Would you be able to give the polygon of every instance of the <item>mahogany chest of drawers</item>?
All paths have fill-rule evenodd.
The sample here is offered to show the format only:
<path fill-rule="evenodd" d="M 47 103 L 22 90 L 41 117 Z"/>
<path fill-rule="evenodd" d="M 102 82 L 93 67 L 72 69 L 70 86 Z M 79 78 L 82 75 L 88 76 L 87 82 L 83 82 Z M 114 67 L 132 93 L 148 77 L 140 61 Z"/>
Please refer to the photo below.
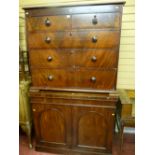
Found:
<path fill-rule="evenodd" d="M 32 107 L 34 122 L 36 137 L 36 150 L 47 151 L 63 154 L 86 154 L 91 155 L 96 154 L 104 154 L 112 152 L 112 140 L 114 131 L 114 127 L 116 103 L 118 100 L 117 94 L 115 96 L 118 62 L 121 22 L 122 10 L 123 3 L 112 3 L 110 4 L 75 6 L 45 7 L 39 8 L 25 8 L 27 36 L 27 44 L 29 52 L 29 62 L 32 79 L 32 84 L 30 90 L 31 103 Z"/>

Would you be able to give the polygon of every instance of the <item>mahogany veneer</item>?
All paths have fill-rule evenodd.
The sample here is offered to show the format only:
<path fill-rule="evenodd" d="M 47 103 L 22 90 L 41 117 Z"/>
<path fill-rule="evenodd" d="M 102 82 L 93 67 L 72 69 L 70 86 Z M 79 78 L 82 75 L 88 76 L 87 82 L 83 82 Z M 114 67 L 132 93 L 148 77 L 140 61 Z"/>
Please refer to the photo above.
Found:
<path fill-rule="evenodd" d="M 55 49 L 46 49 L 48 50 L 42 49 L 32 49 L 30 53 L 29 54 L 31 66 L 33 68 L 63 68 L 76 66 L 90 68 L 90 67 L 93 68 L 117 68 L 117 58 L 118 54 L 117 49 Z M 83 52 L 86 55 L 84 56 L 83 57 Z"/>
<path fill-rule="evenodd" d="M 30 93 L 36 136 L 36 150 L 46 151 L 56 153 L 67 154 L 86 154 L 90 155 L 111 154 L 114 128 L 116 105 L 118 98 L 117 94 L 115 92 L 116 86 L 118 62 L 120 35 L 122 10 L 123 2 L 121 3 L 115 3 L 95 5 L 53 7 L 29 8 L 25 8 L 27 33 L 27 40 L 29 52 L 29 62 L 32 79 L 32 83 Z"/>

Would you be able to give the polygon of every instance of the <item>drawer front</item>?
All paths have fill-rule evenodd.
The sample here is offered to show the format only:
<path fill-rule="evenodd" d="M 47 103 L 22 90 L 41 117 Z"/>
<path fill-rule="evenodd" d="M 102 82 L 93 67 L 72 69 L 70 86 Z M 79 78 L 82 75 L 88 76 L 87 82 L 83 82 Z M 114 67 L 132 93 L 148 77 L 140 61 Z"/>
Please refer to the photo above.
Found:
<path fill-rule="evenodd" d="M 60 68 L 76 66 L 82 67 L 86 67 L 111 68 L 116 68 L 117 66 L 117 55 L 118 53 L 116 49 L 97 49 L 99 50 L 93 49 L 86 49 L 88 50 L 82 49 L 75 49 L 67 50 L 69 49 L 56 50 L 52 50 L 48 49 L 44 50 L 40 49 L 42 50 L 37 49 L 39 50 L 31 50 L 29 54 L 30 62 L 30 63 L 32 67 L 51 68 Z"/>
<path fill-rule="evenodd" d="M 29 56 L 31 67 L 49 68 L 66 67 L 71 65 L 70 62 L 71 64 L 70 60 L 71 60 L 69 57 L 69 52 L 68 52 L 65 50 L 58 50 L 44 49 L 46 50 L 42 49 L 40 49 L 34 50 L 34 49 L 29 52 Z"/>
<path fill-rule="evenodd" d="M 119 31 L 77 31 L 73 31 L 71 32 L 65 32 L 49 33 L 45 32 L 45 33 L 40 32 L 38 33 L 31 33 L 29 36 L 28 40 L 29 48 L 113 48 L 119 45 Z"/>
<path fill-rule="evenodd" d="M 32 80 L 33 86 L 43 86 L 47 87 L 64 88 L 77 88 L 104 89 L 108 90 L 113 89 L 114 89 L 116 78 L 116 70 L 109 70 L 105 71 L 101 70 L 87 70 L 83 69 L 79 70 L 71 69 L 70 70 L 56 69 L 51 70 L 49 69 L 33 69 L 31 72 L 32 76 Z"/>
<path fill-rule="evenodd" d="M 83 14 L 73 15 L 72 18 L 72 27 L 74 30 L 74 28 L 78 29 L 82 28 L 81 29 L 85 28 L 84 29 L 94 28 L 92 29 L 97 28 L 114 28 L 118 29 L 120 26 L 120 14 L 118 13 L 99 13 L 95 14 Z"/>
<path fill-rule="evenodd" d="M 27 27 L 28 31 L 57 31 L 69 29 L 71 28 L 71 16 L 69 15 L 66 15 L 62 16 L 51 16 L 35 17 L 31 17 L 27 18 Z"/>

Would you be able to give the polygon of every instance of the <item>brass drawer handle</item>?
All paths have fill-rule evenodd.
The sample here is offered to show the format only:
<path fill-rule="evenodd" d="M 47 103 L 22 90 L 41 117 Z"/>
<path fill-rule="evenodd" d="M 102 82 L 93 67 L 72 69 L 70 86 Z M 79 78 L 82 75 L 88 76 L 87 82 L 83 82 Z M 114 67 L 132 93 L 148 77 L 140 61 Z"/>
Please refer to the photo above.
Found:
<path fill-rule="evenodd" d="M 112 116 L 115 116 L 114 112 L 113 114 L 112 112 Z"/>
<path fill-rule="evenodd" d="M 91 81 L 94 82 L 96 82 L 96 77 L 92 76 L 94 77 L 91 77 Z"/>
<path fill-rule="evenodd" d="M 92 22 L 95 26 L 98 22 L 98 21 L 96 17 L 96 16 L 95 14 L 93 20 L 92 18 Z"/>
<path fill-rule="evenodd" d="M 51 24 L 51 21 L 47 18 L 45 21 L 45 25 L 48 26 L 52 25 Z"/>
<path fill-rule="evenodd" d="M 92 42 L 95 43 L 97 42 L 97 37 L 95 36 L 92 37 Z"/>
<path fill-rule="evenodd" d="M 49 75 L 48 78 L 49 81 L 52 81 L 53 80 L 53 76 L 51 75 Z"/>
<path fill-rule="evenodd" d="M 92 62 L 96 62 L 97 60 L 96 56 L 92 56 L 91 58 Z"/>
<path fill-rule="evenodd" d="M 46 37 L 45 40 L 46 43 L 50 43 L 51 42 L 51 38 L 50 37 Z"/>
<path fill-rule="evenodd" d="M 37 109 L 33 109 L 33 112 L 37 111 L 35 110 Z"/>
<path fill-rule="evenodd" d="M 50 56 L 49 55 L 47 59 L 49 62 L 53 60 L 54 59 Z"/>

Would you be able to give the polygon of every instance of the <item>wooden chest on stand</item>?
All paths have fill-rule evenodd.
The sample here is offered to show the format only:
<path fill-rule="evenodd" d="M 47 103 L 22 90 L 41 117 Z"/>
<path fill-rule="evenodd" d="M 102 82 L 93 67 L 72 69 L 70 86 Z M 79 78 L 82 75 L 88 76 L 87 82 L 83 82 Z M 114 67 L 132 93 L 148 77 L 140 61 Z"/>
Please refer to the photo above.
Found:
<path fill-rule="evenodd" d="M 30 95 L 35 127 L 36 139 L 36 150 L 54 152 L 52 153 L 69 154 L 86 154 L 90 155 L 105 154 L 110 154 L 112 151 L 112 142 L 114 130 L 116 104 L 118 100 L 116 93 L 116 85 L 118 66 L 119 44 L 120 40 L 121 22 L 123 2 L 121 3 L 117 3 L 74 6 L 44 7 L 25 7 L 27 35 L 27 42 L 29 53 L 29 62 L 32 79 L 32 84 L 30 90 Z"/>

